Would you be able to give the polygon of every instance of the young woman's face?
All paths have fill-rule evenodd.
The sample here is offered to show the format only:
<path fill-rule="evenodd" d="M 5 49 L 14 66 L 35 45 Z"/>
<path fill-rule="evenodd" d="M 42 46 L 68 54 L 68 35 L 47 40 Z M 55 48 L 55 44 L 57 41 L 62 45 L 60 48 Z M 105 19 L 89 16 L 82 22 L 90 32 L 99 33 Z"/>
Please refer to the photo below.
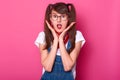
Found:
<path fill-rule="evenodd" d="M 61 14 L 53 10 L 52 11 L 50 15 L 50 20 L 52 25 L 56 32 L 61 33 L 67 26 L 68 20 L 68 16 L 65 14 Z"/>

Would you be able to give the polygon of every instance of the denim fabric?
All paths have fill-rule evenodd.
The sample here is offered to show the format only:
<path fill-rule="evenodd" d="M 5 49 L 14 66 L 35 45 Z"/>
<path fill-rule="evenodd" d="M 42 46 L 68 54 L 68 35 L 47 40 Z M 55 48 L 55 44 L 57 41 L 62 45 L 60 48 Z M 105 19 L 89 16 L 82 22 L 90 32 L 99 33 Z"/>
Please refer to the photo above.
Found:
<path fill-rule="evenodd" d="M 64 71 L 64 69 L 62 61 L 61 56 L 56 55 L 55 61 L 51 72 L 49 72 L 45 71 L 40 80 L 74 80 L 73 74 L 72 71 Z M 68 49 L 71 47 L 67 46 L 67 50 Z M 68 41 L 69 46 L 70 44 L 70 42 Z M 48 50 L 50 50 L 49 48 Z"/>

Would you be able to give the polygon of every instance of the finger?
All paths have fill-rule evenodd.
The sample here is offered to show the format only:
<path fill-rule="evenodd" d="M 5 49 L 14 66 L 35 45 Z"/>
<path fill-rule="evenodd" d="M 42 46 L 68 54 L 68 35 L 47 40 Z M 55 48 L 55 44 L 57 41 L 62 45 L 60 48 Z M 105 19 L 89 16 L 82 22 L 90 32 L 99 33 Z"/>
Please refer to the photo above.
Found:
<path fill-rule="evenodd" d="M 68 30 L 77 22 L 73 22 L 65 29 Z"/>
<path fill-rule="evenodd" d="M 46 24 L 49 25 L 48 21 L 46 19 Z"/>
<path fill-rule="evenodd" d="M 51 26 L 47 20 L 46 19 L 46 24 L 47 24 L 49 29 L 52 30 Z"/>
<path fill-rule="evenodd" d="M 68 26 L 71 27 L 77 22 L 73 22 Z"/>

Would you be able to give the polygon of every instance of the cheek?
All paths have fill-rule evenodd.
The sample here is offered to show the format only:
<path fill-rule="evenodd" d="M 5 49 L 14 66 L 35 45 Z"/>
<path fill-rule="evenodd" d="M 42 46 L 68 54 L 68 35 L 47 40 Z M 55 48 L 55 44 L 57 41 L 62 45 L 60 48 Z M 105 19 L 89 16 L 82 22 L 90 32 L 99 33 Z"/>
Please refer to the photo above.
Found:
<path fill-rule="evenodd" d="M 53 26 L 55 26 L 56 23 L 54 21 L 50 20 L 50 24 Z"/>
<path fill-rule="evenodd" d="M 65 23 L 64 21 L 64 26 L 67 27 L 68 21 L 66 21 Z"/>
<path fill-rule="evenodd" d="M 53 22 L 50 17 L 50 23 L 52 26 Z"/>

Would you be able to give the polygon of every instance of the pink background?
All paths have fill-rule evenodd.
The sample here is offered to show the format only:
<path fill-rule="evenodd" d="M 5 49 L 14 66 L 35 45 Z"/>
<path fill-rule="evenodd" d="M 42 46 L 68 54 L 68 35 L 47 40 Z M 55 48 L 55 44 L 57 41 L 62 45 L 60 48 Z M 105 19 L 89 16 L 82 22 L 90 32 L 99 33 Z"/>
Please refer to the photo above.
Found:
<path fill-rule="evenodd" d="M 77 16 L 77 29 L 81 30 L 86 40 L 86 42 L 83 48 L 82 49 L 77 61 L 77 79 L 75 80 L 120 80 L 120 50 L 119 46 L 120 44 L 120 30 L 120 1 L 118 0 L 60 0 L 67 3 L 70 2 L 74 4 L 76 8 Z M 42 67 L 40 63 L 40 57 L 39 50 L 34 44 L 34 42 L 39 32 L 43 30 L 43 21 L 45 10 L 48 4 L 58 2 L 58 0 L 1 0 L 0 3 L 0 80 L 39 80 L 41 75 Z"/>

